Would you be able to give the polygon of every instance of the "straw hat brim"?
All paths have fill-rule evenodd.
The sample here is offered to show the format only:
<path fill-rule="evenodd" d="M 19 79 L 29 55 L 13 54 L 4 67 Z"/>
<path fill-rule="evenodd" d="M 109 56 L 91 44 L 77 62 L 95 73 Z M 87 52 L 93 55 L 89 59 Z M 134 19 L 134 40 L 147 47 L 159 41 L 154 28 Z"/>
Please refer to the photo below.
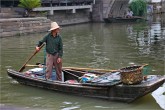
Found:
<path fill-rule="evenodd" d="M 51 29 L 47 31 L 51 31 L 59 28 L 60 29 L 59 25 L 58 27 L 51 28 Z"/>

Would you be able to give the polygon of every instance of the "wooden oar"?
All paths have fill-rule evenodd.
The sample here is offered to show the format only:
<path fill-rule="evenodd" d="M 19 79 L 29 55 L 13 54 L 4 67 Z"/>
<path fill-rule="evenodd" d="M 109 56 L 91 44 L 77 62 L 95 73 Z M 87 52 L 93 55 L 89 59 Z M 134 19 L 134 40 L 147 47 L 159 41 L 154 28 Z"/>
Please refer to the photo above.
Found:
<path fill-rule="evenodd" d="M 72 67 L 63 67 L 63 69 L 70 69 L 75 70 L 79 70 L 84 71 L 82 70 L 87 71 L 93 71 L 106 72 L 116 72 L 121 70 L 114 70 L 106 69 L 102 69 L 90 68 L 86 68 Z M 146 66 L 148 66 L 148 64 L 145 64 L 140 67 L 143 68 Z"/>
<path fill-rule="evenodd" d="M 30 57 L 19 70 L 19 72 L 22 72 L 25 68 L 26 64 L 33 58 L 33 55 L 34 57 L 45 44 L 44 42 L 39 48 L 38 52 L 36 49 L 34 52 Z"/>
<path fill-rule="evenodd" d="M 62 67 L 63 69 L 67 69 L 78 70 L 91 71 L 96 71 L 109 72 L 117 71 L 119 70 L 114 70 L 102 69 L 90 68 L 86 68 L 72 67 Z M 39 67 L 41 66 L 37 65 L 26 64 L 27 67 Z M 44 65 L 43 67 L 45 67 Z"/>
<path fill-rule="evenodd" d="M 39 67 L 39 65 L 35 65 L 27 64 L 24 66 L 31 67 Z"/>
<path fill-rule="evenodd" d="M 45 67 L 47 66 L 44 65 L 39 66 L 41 65 L 35 65 L 27 64 L 24 66 L 29 67 L 42 67 L 40 68 Z"/>
<path fill-rule="evenodd" d="M 94 71 L 107 72 L 114 72 L 119 70 L 115 70 L 103 69 L 90 68 L 86 68 L 72 67 L 63 67 L 64 69 L 68 69 L 79 70 L 90 71 Z"/>
<path fill-rule="evenodd" d="M 78 70 L 81 71 L 92 71 L 105 72 L 116 72 L 121 70 L 116 70 L 102 69 L 91 68 L 87 68 L 73 67 L 61 67 L 64 69 Z M 32 65 L 28 64 L 25 66 L 34 67 L 39 67 L 39 65 Z M 148 66 L 148 64 L 145 64 L 140 67 L 142 68 L 146 66 Z M 44 65 L 43 67 L 45 67 Z"/>

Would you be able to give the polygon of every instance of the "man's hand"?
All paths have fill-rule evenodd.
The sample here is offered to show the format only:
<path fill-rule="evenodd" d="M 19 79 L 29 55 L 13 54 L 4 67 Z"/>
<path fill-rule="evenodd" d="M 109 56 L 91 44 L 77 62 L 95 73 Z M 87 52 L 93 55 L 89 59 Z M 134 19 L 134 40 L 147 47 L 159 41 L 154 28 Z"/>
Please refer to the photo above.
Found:
<path fill-rule="evenodd" d="M 59 58 L 57 59 L 57 63 L 59 63 L 63 61 L 61 60 L 63 59 Z"/>
<path fill-rule="evenodd" d="M 40 49 L 40 47 L 36 46 L 36 51 L 39 51 Z"/>

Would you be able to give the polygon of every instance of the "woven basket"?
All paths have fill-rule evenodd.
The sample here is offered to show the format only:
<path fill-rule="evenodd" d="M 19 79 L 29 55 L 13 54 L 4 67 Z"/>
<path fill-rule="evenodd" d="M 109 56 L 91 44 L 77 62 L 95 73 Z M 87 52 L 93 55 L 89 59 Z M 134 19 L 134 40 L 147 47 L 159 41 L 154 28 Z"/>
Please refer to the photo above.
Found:
<path fill-rule="evenodd" d="M 121 80 L 123 84 L 131 85 L 132 84 L 137 84 L 141 83 L 141 82 L 143 79 L 142 70 L 142 66 L 130 66 L 132 67 L 128 67 L 120 69 L 121 71 Z"/>

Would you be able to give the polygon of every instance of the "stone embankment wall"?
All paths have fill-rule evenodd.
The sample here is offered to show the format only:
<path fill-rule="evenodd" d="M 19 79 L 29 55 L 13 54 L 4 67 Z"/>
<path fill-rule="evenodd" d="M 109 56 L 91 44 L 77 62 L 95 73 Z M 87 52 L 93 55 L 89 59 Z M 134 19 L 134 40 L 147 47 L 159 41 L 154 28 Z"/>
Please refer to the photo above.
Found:
<path fill-rule="evenodd" d="M 97 0 L 93 6 L 92 17 L 92 21 L 95 22 L 103 22 L 103 1 L 101 0 Z"/>
<path fill-rule="evenodd" d="M 50 27 L 50 22 L 52 22 L 48 19 L 44 17 L 38 17 L 34 18 L 14 18 L 4 19 L 0 19 L 0 37 L 3 37 L 12 36 L 26 34 L 28 33 L 43 32 L 47 31 Z"/>
<path fill-rule="evenodd" d="M 59 25 L 69 25 L 73 24 L 86 23 L 91 21 L 91 13 L 89 11 L 85 10 L 76 10 L 76 13 L 72 13 L 71 10 L 66 10 L 68 11 L 54 11 L 54 15 L 49 15 L 48 18 L 49 19 L 52 21 L 56 21 Z"/>
<path fill-rule="evenodd" d="M 14 9 L 1 9 L 0 12 L 0 27 L 1 25 L 0 32 L 0 37 L 11 36 L 23 34 L 28 33 L 44 32 L 50 28 L 50 23 L 51 21 L 55 21 L 60 25 L 68 25 L 82 23 L 91 22 L 102 22 L 104 21 L 103 18 L 107 18 L 110 15 L 117 17 L 123 17 L 124 11 L 127 6 L 129 0 L 96 0 L 95 4 L 93 4 L 93 10 L 91 13 L 90 10 L 84 9 L 77 9 L 75 13 L 71 13 L 73 12 L 70 10 L 56 10 L 54 11 L 54 15 L 48 15 L 44 13 L 37 15 L 39 14 L 34 14 L 34 17 L 32 18 L 24 18 L 14 14 L 17 18 L 8 18 L 10 17 L 8 16 L 12 17 L 13 13 L 16 12 L 16 11 L 13 12 Z M 45 18 L 41 17 L 36 17 L 40 15 L 41 16 L 45 16 Z M 17 11 L 18 12 L 19 10 L 20 9 L 16 9 Z M 10 12 L 11 14 L 8 13 Z"/>
<path fill-rule="evenodd" d="M 93 22 L 103 22 L 104 17 L 105 18 L 112 17 L 124 17 L 125 12 L 128 8 L 128 4 L 129 0 L 96 0 L 96 2 L 93 6 L 92 19 Z"/>
<path fill-rule="evenodd" d="M 48 30 L 50 27 L 50 23 L 51 21 L 55 21 L 60 25 L 66 25 L 82 23 L 91 22 L 102 22 L 104 21 L 103 18 L 107 18 L 110 15 L 117 17 L 121 16 L 122 17 L 125 9 L 127 5 L 129 0 L 96 0 L 92 10 L 94 11 L 90 12 L 90 10 L 82 9 L 77 9 L 75 13 L 71 13 L 73 12 L 70 10 L 58 10 L 54 11 L 54 15 L 52 16 L 51 14 L 51 16 L 41 12 L 38 16 L 38 14 L 35 14 L 33 18 L 24 18 L 23 19 L 22 14 L 17 14 L 14 12 L 22 13 L 22 11 L 18 8 L 19 9 L 10 8 L 6 9 L 0 8 L 0 37 L 12 36 L 17 35 L 29 33 L 41 32 Z M 39 16 L 45 16 L 45 18 L 41 17 L 36 17 Z M 117 12 L 117 16 L 116 14 Z"/>
<path fill-rule="evenodd" d="M 1 19 L 4 18 L 2 19 L 7 18 L 17 18 L 22 17 L 22 15 L 15 11 L 19 10 L 19 8 L 0 8 L 0 17 Z"/>
<path fill-rule="evenodd" d="M 165 13 L 165 0 L 162 0 L 162 11 L 161 9 L 162 13 Z"/>
<path fill-rule="evenodd" d="M 50 25 L 51 21 L 55 21 L 60 25 L 66 25 L 82 23 L 90 22 L 91 20 L 91 13 L 87 10 L 77 10 L 76 13 L 71 13 L 71 11 L 70 10 L 54 11 L 54 15 L 42 17 L 37 17 L 25 18 L 21 16 L 22 17 L 17 16 L 17 18 L 12 18 L 12 13 L 10 9 L 8 9 L 8 12 L 5 8 L 4 10 L 1 10 L 0 27 L 0 37 L 14 36 L 17 35 L 25 34 L 29 33 L 46 32 L 50 27 Z M 3 16 L 2 18 L 2 13 L 9 13 L 7 14 L 11 16 Z M 39 16 L 37 15 L 36 15 L 34 16 Z"/>

